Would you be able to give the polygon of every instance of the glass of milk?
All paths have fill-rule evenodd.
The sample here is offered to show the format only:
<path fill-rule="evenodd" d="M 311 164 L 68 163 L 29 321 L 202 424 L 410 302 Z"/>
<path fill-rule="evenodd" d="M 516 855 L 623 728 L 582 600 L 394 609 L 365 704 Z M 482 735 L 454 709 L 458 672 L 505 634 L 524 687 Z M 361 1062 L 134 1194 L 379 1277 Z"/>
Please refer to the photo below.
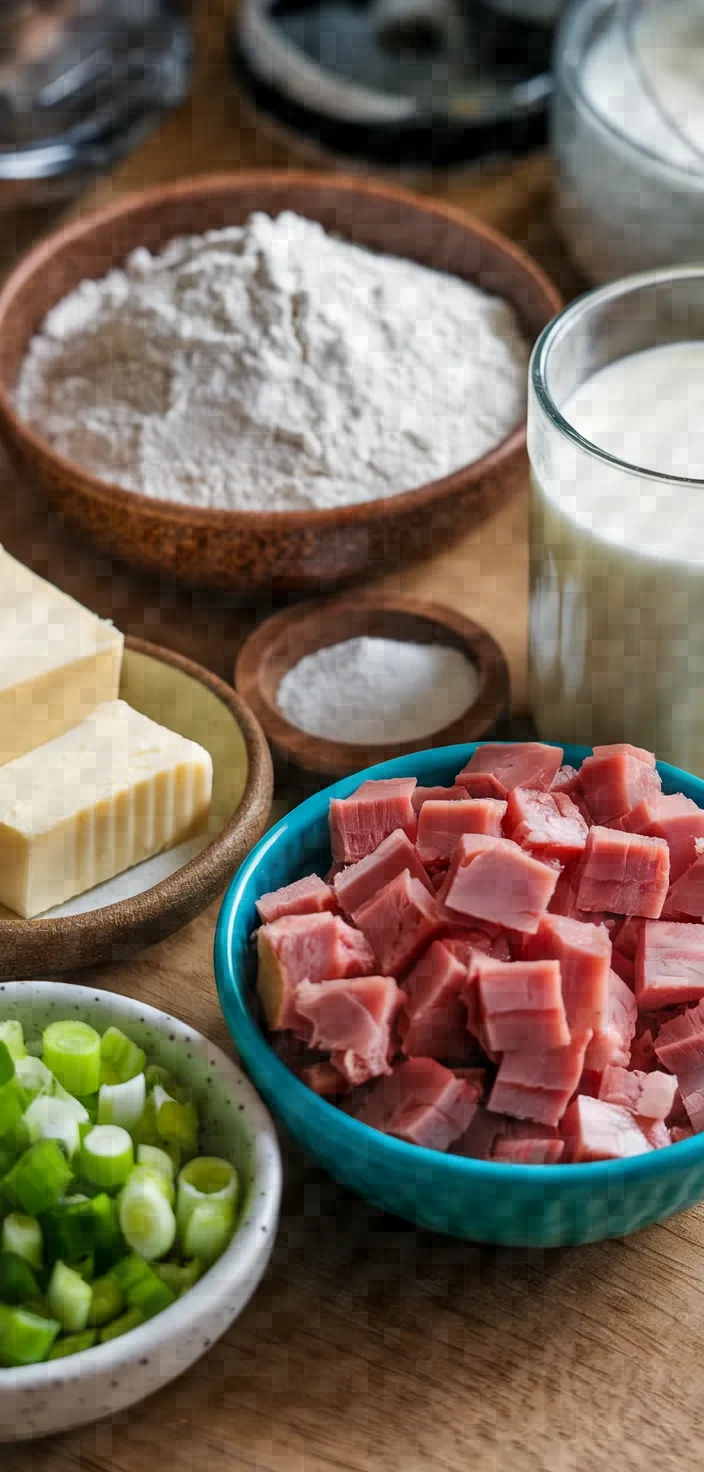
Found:
<path fill-rule="evenodd" d="M 552 110 L 552 141 L 558 168 L 557 224 L 575 261 L 588 280 L 601 283 L 635 271 L 700 259 L 704 226 L 704 0 L 575 0 L 564 19 L 558 36 L 555 61 L 556 84 Z"/>
<path fill-rule="evenodd" d="M 590 293 L 569 306 L 545 329 L 532 354 L 529 390 L 528 443 L 532 480 L 529 652 L 532 707 L 542 738 L 591 745 L 623 740 L 654 750 L 660 758 L 704 776 L 704 266 L 642 274 Z"/>

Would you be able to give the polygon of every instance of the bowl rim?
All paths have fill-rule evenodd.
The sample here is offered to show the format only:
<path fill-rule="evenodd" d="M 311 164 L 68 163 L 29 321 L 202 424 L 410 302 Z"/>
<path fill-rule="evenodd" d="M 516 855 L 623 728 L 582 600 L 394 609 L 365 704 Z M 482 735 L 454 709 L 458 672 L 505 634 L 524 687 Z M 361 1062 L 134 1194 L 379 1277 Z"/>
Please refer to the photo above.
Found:
<path fill-rule="evenodd" d="M 229 710 L 243 737 L 247 759 L 247 770 L 244 788 L 238 806 L 222 829 L 200 852 L 174 872 L 138 894 L 95 909 L 70 916 L 0 919 L 0 948 L 5 937 L 9 942 L 28 932 L 37 943 L 92 934 L 99 930 L 101 943 L 125 943 L 127 931 L 136 926 L 142 927 L 175 908 L 195 891 L 206 896 L 205 905 L 214 897 L 238 857 L 241 836 L 263 825 L 270 810 L 273 791 L 273 769 L 268 744 L 258 721 L 246 703 L 234 689 L 204 667 L 168 648 L 128 635 L 125 639 L 125 649 L 159 661 L 197 681 L 214 694 Z"/>
<path fill-rule="evenodd" d="M 215 1044 L 191 1025 L 129 995 L 61 981 L 34 980 L 0 982 L 0 1013 L 21 994 L 36 999 L 38 1008 L 45 1003 L 82 1003 L 88 1008 L 104 1008 L 125 1018 L 127 1024 L 136 1017 L 203 1055 L 244 1105 L 242 1113 L 253 1147 L 254 1177 L 247 1210 L 226 1250 L 187 1293 L 142 1325 L 117 1338 L 65 1358 L 29 1366 L 0 1367 L 0 1396 L 14 1390 L 26 1392 L 73 1382 L 91 1372 L 110 1371 L 117 1375 L 136 1360 L 156 1352 L 163 1340 L 186 1330 L 194 1319 L 193 1310 L 218 1297 L 220 1291 L 237 1279 L 247 1279 L 256 1263 L 263 1233 L 276 1234 L 282 1189 L 283 1167 L 276 1128 L 268 1109 L 244 1071 Z"/>
<path fill-rule="evenodd" d="M 450 1177 L 478 1184 L 486 1172 L 497 1186 L 514 1186 L 517 1180 L 545 1189 L 569 1181 L 612 1186 L 618 1182 L 644 1184 L 661 1175 L 673 1150 L 681 1168 L 704 1160 L 704 1134 L 626 1159 L 570 1164 L 567 1174 L 565 1165 L 524 1165 L 475 1159 L 432 1150 L 384 1134 L 350 1116 L 309 1089 L 276 1054 L 255 1021 L 246 1002 L 243 978 L 236 979 L 232 962 L 231 939 L 240 905 L 245 901 L 259 864 L 287 830 L 304 831 L 308 819 L 322 817 L 332 797 L 348 797 L 363 780 L 409 775 L 408 766 L 422 757 L 456 761 L 458 771 L 483 741 L 432 749 L 373 765 L 311 795 L 273 826 L 251 851 L 230 884 L 223 899 L 216 930 L 214 956 L 216 982 L 222 1011 L 234 1043 L 256 1082 L 258 1076 L 249 1059 L 265 1069 L 279 1095 L 287 1093 L 310 1113 L 319 1112 L 321 1124 L 329 1131 L 335 1128 L 352 1141 L 376 1151 L 381 1161 L 415 1163 L 419 1172 L 445 1170 Z M 657 762 L 658 771 L 671 780 L 698 784 L 704 807 L 704 781 L 668 764 Z M 591 747 L 567 744 L 560 748 L 571 765 L 579 765 L 592 751 Z M 516 745 L 512 741 L 491 744 Z"/>
<path fill-rule="evenodd" d="M 346 774 L 354 760 L 377 764 L 398 755 L 415 754 L 425 749 L 429 740 L 442 744 L 455 744 L 455 738 L 470 726 L 485 733 L 493 727 L 510 701 L 510 674 L 505 654 L 492 632 L 468 616 L 433 599 L 421 599 L 412 594 L 364 591 L 324 598 L 304 600 L 276 612 L 258 624 L 241 645 L 235 662 L 233 684 L 245 696 L 273 746 L 299 768 L 336 778 Z M 324 619 L 340 619 L 350 613 L 350 631 L 340 637 L 356 637 L 355 620 L 367 614 L 398 614 L 442 627 L 455 649 L 460 641 L 463 653 L 476 672 L 479 684 L 473 700 L 457 718 L 435 731 L 404 742 L 349 742 L 318 736 L 294 725 L 268 696 L 261 679 L 262 666 L 272 644 L 283 640 L 286 633 L 321 619 L 321 642 L 316 646 L 317 652 L 329 646 L 322 632 Z M 287 668 L 289 673 L 304 656 L 298 655 Z"/>
<path fill-rule="evenodd" d="M 342 173 L 275 170 L 247 170 L 237 173 L 205 174 L 131 193 L 97 211 L 59 228 L 33 247 L 10 272 L 0 290 L 0 336 L 4 330 L 4 318 L 32 275 L 48 269 L 55 254 L 117 221 L 184 199 L 261 189 L 262 193 L 285 186 L 359 196 L 361 200 L 395 202 L 463 228 L 467 236 L 480 240 L 502 258 L 511 260 L 556 315 L 564 305 L 562 295 L 539 264 L 518 244 L 465 210 L 399 186 Z M 383 520 L 391 503 L 395 511 L 420 510 L 500 470 L 526 443 L 526 416 L 488 453 L 440 478 L 387 497 L 335 508 L 295 510 L 246 511 L 184 505 L 151 497 L 97 477 L 53 449 L 17 412 L 11 396 L 0 378 L 0 425 L 54 475 L 69 480 L 97 499 L 123 510 L 130 509 L 181 525 L 208 527 L 211 532 L 257 530 L 281 533 L 283 527 L 312 532 L 334 526 L 346 527 Z"/>

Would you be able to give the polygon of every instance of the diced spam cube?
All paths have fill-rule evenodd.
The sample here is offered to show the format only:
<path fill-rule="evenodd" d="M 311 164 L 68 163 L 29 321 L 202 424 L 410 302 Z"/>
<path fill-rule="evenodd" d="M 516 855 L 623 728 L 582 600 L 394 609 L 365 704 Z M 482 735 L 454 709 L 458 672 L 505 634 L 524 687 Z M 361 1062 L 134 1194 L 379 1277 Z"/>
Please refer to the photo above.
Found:
<path fill-rule="evenodd" d="M 364 782 L 353 795 L 345 799 L 330 799 L 329 820 L 332 854 L 334 862 L 354 863 L 371 853 L 396 829 L 401 828 L 415 841 L 417 822 L 411 798 L 417 784 L 415 778 L 400 778 Z"/>
<path fill-rule="evenodd" d="M 535 935 L 524 939 L 522 953 L 525 959 L 554 959 L 560 963 L 563 998 L 569 1026 L 578 1031 L 591 1030 L 597 1033 L 606 1023 L 612 945 L 605 927 L 555 915 L 548 914 L 542 918 Z"/>
<path fill-rule="evenodd" d="M 406 869 L 378 892 L 376 896 L 355 913 L 355 921 L 368 942 L 384 974 L 400 975 L 420 954 L 441 931 L 443 922 L 435 897 Z"/>
<path fill-rule="evenodd" d="M 644 925 L 639 939 L 635 964 L 635 996 L 640 1011 L 653 1011 L 659 1008 L 698 1000 L 704 996 L 704 925 L 668 921 L 650 921 Z"/>
<path fill-rule="evenodd" d="M 668 795 L 660 793 L 642 801 L 622 819 L 623 831 L 642 833 L 648 836 L 664 838 L 670 851 L 670 879 L 673 884 L 694 860 L 696 856 L 695 840 L 704 838 L 704 810 L 700 809 L 694 801 L 683 794 Z"/>
<path fill-rule="evenodd" d="M 311 1025 L 310 1046 L 330 1052 L 332 1064 L 351 1085 L 358 1085 L 381 1075 L 390 1073 L 391 1023 L 403 999 L 395 980 L 387 976 L 370 976 L 360 978 L 333 980 L 314 983 L 302 981 L 297 988 L 296 1003 L 298 1013 Z"/>
<path fill-rule="evenodd" d="M 595 825 L 588 834 L 577 894 L 577 907 L 584 912 L 609 912 L 614 914 L 659 918 L 669 888 L 669 852 L 665 840 L 620 832 Z M 640 763 L 644 770 L 651 770 Z"/>
<path fill-rule="evenodd" d="M 584 852 L 589 826 L 569 796 L 562 792 L 539 792 L 517 787 L 509 796 L 504 824 L 505 834 L 516 843 L 543 860 L 555 860 L 562 865 L 571 863 Z"/>
<path fill-rule="evenodd" d="M 585 1054 L 591 1033 L 574 1034 L 568 1045 L 559 1049 L 503 1054 L 488 1104 L 493 1113 L 505 1114 L 547 1125 L 558 1125 L 577 1086 L 583 1071 Z"/>
<path fill-rule="evenodd" d="M 704 839 L 693 839 L 692 845 L 695 856 L 691 864 L 670 887 L 662 911 L 663 918 L 672 917 L 702 921 L 704 917 Z"/>
<path fill-rule="evenodd" d="M 579 772 L 569 764 L 565 764 L 560 767 L 555 776 L 551 785 L 550 790 L 554 793 L 561 791 L 566 793 L 571 796 L 580 792 L 579 777 Z"/>
<path fill-rule="evenodd" d="M 333 911 L 337 908 L 334 893 L 326 883 L 317 875 L 311 875 L 264 895 L 255 903 L 262 923 L 270 923 L 286 915 L 293 914 L 311 914 L 328 910 Z"/>
<path fill-rule="evenodd" d="M 426 801 L 421 808 L 418 824 L 417 845 L 418 854 L 423 861 L 431 864 L 449 860 L 460 837 L 467 833 L 478 833 L 501 837 L 501 825 L 506 809 L 506 803 L 492 799 L 465 799 L 461 801 Z"/>
<path fill-rule="evenodd" d="M 313 982 L 372 973 L 376 968 L 373 953 L 361 934 L 337 916 L 324 912 L 316 915 L 288 915 L 261 927 L 257 935 L 258 958 L 257 988 L 268 1025 L 271 1029 L 288 1028 L 297 1029 L 301 1021 L 296 1006 L 296 988 L 303 979 Z"/>
<path fill-rule="evenodd" d="M 469 969 L 469 979 L 476 983 L 485 1036 L 491 1049 L 497 1053 L 525 1048 L 538 1051 L 566 1046 L 571 1039 L 563 1004 L 559 962 L 552 960 L 500 962 L 476 953 Z"/>
<path fill-rule="evenodd" d="M 335 876 L 334 891 L 341 908 L 351 916 L 379 892 L 389 882 L 407 869 L 413 878 L 418 879 L 429 892 L 434 891 L 414 846 L 403 829 L 397 829 L 381 842 L 375 851 L 357 862 L 345 868 Z"/>
<path fill-rule="evenodd" d="M 432 943 L 426 953 L 407 976 L 404 983 L 405 1003 L 398 1019 L 398 1029 L 403 1051 L 407 1056 L 428 1057 L 436 1059 L 462 1057 L 466 1050 L 466 1014 L 461 994 L 467 978 L 467 968 L 439 940 Z"/>
<path fill-rule="evenodd" d="M 563 753 L 560 748 L 537 743 L 519 743 L 515 744 L 485 743 L 476 749 L 469 761 L 456 778 L 456 784 L 465 787 L 471 796 L 506 798 L 509 792 L 519 786 L 544 790 L 549 789 L 561 764 Z M 487 778 L 491 779 L 486 786 L 482 781 Z"/>
<path fill-rule="evenodd" d="M 424 803 L 430 800 L 466 800 L 467 796 L 466 789 L 457 785 L 449 787 L 439 786 L 423 786 L 417 785 L 412 795 L 412 802 L 415 813 L 418 815 Z"/>
<path fill-rule="evenodd" d="M 531 1133 L 525 1137 L 500 1136 L 495 1143 L 491 1159 L 516 1165 L 553 1165 L 559 1163 L 563 1155 L 565 1147 L 565 1141 L 559 1138 L 539 1137 L 535 1131 L 535 1127 L 531 1126 Z"/>
<path fill-rule="evenodd" d="M 676 1075 L 680 1093 L 694 1132 L 699 1133 L 704 1130 L 704 1001 L 700 1001 L 696 1006 L 687 1009 L 680 1015 L 662 1025 L 654 1045 L 657 1056 L 662 1065 Z"/>
<path fill-rule="evenodd" d="M 324 1098 L 333 1098 L 345 1095 L 350 1092 L 352 1086 L 334 1066 L 326 1059 L 307 1066 L 301 1070 L 301 1077 L 304 1083 L 315 1093 Z"/>
<path fill-rule="evenodd" d="M 426 1148 L 444 1151 L 466 1131 L 477 1108 L 476 1090 L 434 1060 L 426 1058 L 412 1058 L 395 1067 L 391 1076 L 380 1080 L 363 1102 L 356 1116 L 361 1121 L 377 1129 Z"/>
<path fill-rule="evenodd" d="M 677 1089 L 677 1081 L 674 1076 L 660 1070 L 646 1072 L 609 1065 L 604 1071 L 601 1082 L 599 1097 L 609 1102 L 618 1104 L 629 1109 L 638 1116 L 650 1120 L 667 1120 L 672 1111 Z"/>
<path fill-rule="evenodd" d="M 479 834 L 462 836 L 459 840 L 450 865 L 447 881 L 440 894 L 449 916 L 488 920 L 512 930 L 530 933 L 535 932 L 555 889 L 559 872 L 533 858 L 508 840 Z"/>
<path fill-rule="evenodd" d="M 443 944 L 467 968 L 472 952 L 476 950 L 504 961 L 511 960 L 511 952 L 505 933 L 497 930 L 493 935 L 482 929 L 457 925 L 444 927 L 442 935 Z"/>
<path fill-rule="evenodd" d="M 594 824 L 602 825 L 631 811 L 639 802 L 660 792 L 661 782 L 651 754 L 625 744 L 616 746 L 596 748 L 593 755 L 585 759 L 579 772 L 581 789 Z"/>
<path fill-rule="evenodd" d="M 571 1104 L 564 1117 L 562 1130 L 569 1147 L 572 1159 L 575 1163 L 614 1159 L 624 1159 L 648 1152 L 653 1148 L 633 1114 L 628 1109 L 580 1094 Z"/>
<path fill-rule="evenodd" d="M 628 1067 L 632 1041 L 635 1033 L 637 1018 L 637 1006 L 635 998 L 630 989 L 612 969 L 609 975 L 606 1020 L 604 1026 L 594 1033 L 586 1052 L 585 1068 L 601 1071 L 611 1064 Z"/>

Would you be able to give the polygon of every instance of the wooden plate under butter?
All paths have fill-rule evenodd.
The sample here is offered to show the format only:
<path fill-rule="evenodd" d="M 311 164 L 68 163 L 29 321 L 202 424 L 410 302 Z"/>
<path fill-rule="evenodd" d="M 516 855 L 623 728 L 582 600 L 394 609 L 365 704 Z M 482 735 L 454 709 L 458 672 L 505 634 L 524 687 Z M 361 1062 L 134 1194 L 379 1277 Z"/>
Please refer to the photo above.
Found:
<path fill-rule="evenodd" d="M 273 792 L 272 764 L 266 740 L 249 707 L 231 688 L 197 664 L 163 648 L 130 638 L 126 640 L 119 696 L 148 717 L 207 748 L 213 758 L 213 798 L 206 832 L 145 862 L 44 915 L 27 921 L 0 907 L 0 977 L 26 979 L 104 963 L 165 938 L 194 918 L 221 892 L 244 857 L 265 830 Z"/>

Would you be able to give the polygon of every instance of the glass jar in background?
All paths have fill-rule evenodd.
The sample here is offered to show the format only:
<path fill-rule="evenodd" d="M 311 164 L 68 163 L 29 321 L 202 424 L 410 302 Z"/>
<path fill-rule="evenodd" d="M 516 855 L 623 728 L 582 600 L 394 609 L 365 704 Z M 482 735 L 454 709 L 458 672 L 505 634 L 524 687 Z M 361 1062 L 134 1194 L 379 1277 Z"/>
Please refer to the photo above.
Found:
<path fill-rule="evenodd" d="M 551 131 L 558 172 L 557 193 L 557 225 L 572 256 L 587 279 L 598 284 L 644 269 L 696 260 L 701 256 L 704 225 L 704 4 L 693 0 L 575 0 L 562 22 L 557 38 Z"/>
<path fill-rule="evenodd" d="M 191 66 L 191 37 L 185 18 L 173 0 L 5 0 L 0 6 L 0 207 L 39 204 L 69 198 L 137 145 L 187 93 Z"/>
<path fill-rule="evenodd" d="M 655 751 L 660 758 L 704 776 L 704 267 L 650 273 L 594 291 L 565 309 L 543 333 L 532 354 L 529 385 L 528 442 L 532 485 L 529 647 L 531 704 L 538 731 L 544 739 L 592 745 L 624 740 Z M 618 383 L 609 393 L 611 433 L 598 431 L 602 445 L 622 440 L 658 466 L 650 470 L 595 445 L 584 433 L 591 412 L 594 435 L 599 374 L 617 373 Z M 674 428 L 670 446 L 655 421 L 665 399 Z M 685 474 L 690 463 L 701 479 Z"/>

